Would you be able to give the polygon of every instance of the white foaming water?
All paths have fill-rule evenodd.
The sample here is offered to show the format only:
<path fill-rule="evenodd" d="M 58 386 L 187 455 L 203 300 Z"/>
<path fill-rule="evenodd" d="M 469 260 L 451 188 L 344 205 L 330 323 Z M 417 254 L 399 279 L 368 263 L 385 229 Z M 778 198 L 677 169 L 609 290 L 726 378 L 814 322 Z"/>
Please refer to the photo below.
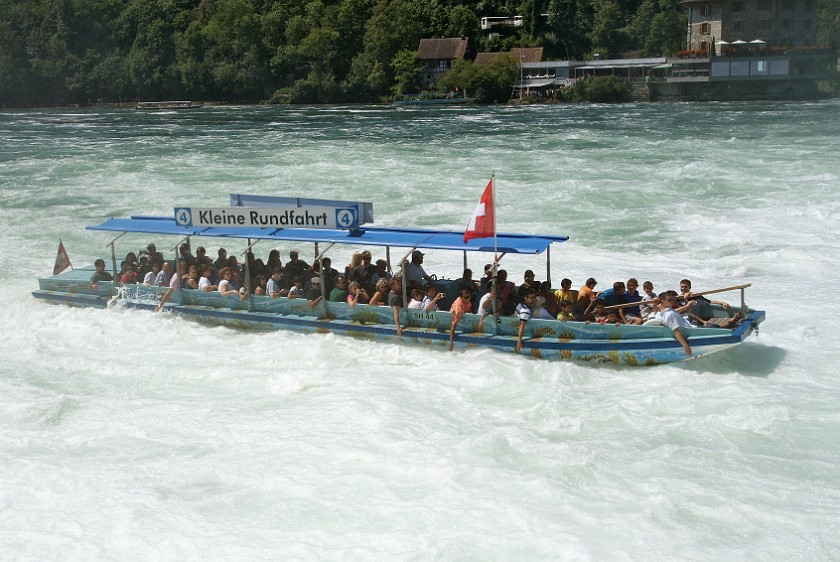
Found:
<path fill-rule="evenodd" d="M 186 559 L 699 560 L 836 559 L 840 554 L 836 525 L 840 512 L 840 396 L 836 374 L 838 257 L 838 103 L 805 104 L 695 104 L 402 110 L 386 108 L 213 108 L 159 115 L 120 110 L 0 112 L 0 298 L 5 320 L 0 329 L 0 559 Z M 769 312 L 760 334 L 737 349 L 688 364 L 641 369 L 544 362 L 481 350 L 452 354 L 422 346 L 361 342 L 345 337 L 210 328 L 166 315 L 66 308 L 36 302 L 29 294 L 50 270 L 60 236 L 76 266 L 109 256 L 109 236 L 82 230 L 111 216 L 170 213 L 177 203 L 225 205 L 230 192 L 372 200 L 378 224 L 462 229 L 492 171 L 496 171 L 499 230 L 569 234 L 572 240 L 552 248 L 552 280 L 570 276 L 577 287 L 591 274 L 604 286 L 633 275 L 664 290 L 689 276 L 697 289 L 751 282 L 746 301 Z M 432 271 L 458 277 L 462 256 L 430 251 L 425 259 Z M 544 258 L 505 256 L 504 263 L 516 282 L 529 266 L 545 279 Z M 118 244 L 121 255 L 153 241 L 167 251 L 178 241 L 126 236 Z M 351 248 L 333 252 L 334 266 L 344 265 Z M 470 257 L 478 273 L 487 259 Z"/>

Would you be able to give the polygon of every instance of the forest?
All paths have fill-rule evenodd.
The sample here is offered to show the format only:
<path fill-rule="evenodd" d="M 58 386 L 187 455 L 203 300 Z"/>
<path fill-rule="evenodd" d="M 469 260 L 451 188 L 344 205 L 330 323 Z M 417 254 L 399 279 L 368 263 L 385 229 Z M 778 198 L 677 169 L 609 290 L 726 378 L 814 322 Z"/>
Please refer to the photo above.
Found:
<path fill-rule="evenodd" d="M 416 91 L 419 68 L 414 56 L 421 38 L 467 36 L 472 56 L 478 51 L 506 51 L 513 47 L 544 47 L 544 59 L 589 59 L 597 54 L 611 58 L 632 50 L 640 56 L 668 56 L 685 47 L 686 13 L 680 0 L 483 0 L 474 2 L 454 0 L 0 0 L 0 108 L 127 102 L 139 100 L 184 99 L 248 102 L 270 100 L 297 103 L 379 102 L 400 93 Z M 826 45 L 838 23 L 840 0 L 819 0 L 819 42 Z M 482 16 L 523 16 L 523 25 L 509 28 L 498 37 L 480 29 Z M 496 82 L 508 80 L 510 66 L 500 65 L 485 72 L 496 73 Z"/>

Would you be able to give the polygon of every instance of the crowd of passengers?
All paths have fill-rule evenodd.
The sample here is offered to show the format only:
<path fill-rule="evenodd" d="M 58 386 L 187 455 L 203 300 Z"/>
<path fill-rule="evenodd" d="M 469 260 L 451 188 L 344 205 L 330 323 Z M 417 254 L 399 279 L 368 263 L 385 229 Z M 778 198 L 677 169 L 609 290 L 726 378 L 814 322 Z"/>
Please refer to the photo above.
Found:
<path fill-rule="evenodd" d="M 485 318 L 494 315 L 497 307 L 500 316 L 517 316 L 521 319 L 551 319 L 609 324 L 642 324 L 655 316 L 664 295 L 670 295 L 673 309 L 691 326 L 734 328 L 740 321 L 740 313 L 728 318 L 714 318 L 702 303 L 717 304 L 728 310 L 729 304 L 691 295 L 691 283 L 687 278 L 680 281 L 680 292 L 670 291 L 656 295 L 651 281 L 645 281 L 640 289 L 636 278 L 616 282 L 609 288 L 597 293 L 595 278 L 590 278 L 576 291 L 572 291 L 572 281 L 564 277 L 558 290 L 553 290 L 548 282 L 536 281 L 533 270 L 526 270 L 520 286 L 510 281 L 506 270 L 498 269 L 494 284 L 492 264 L 486 264 L 483 277 L 475 281 L 471 269 L 465 269 L 461 278 L 454 282 L 456 296 L 449 310 L 459 317 L 468 311 L 480 315 L 479 331 Z M 312 266 L 300 258 L 298 251 L 292 250 L 286 263 L 282 263 L 280 252 L 274 248 L 265 261 L 247 253 L 252 294 L 270 297 L 305 298 L 312 309 L 325 297 L 331 302 L 344 302 L 351 307 L 361 304 L 403 307 L 402 278 L 392 276 L 384 259 L 373 261 L 369 250 L 354 252 L 342 273 L 334 268 L 330 258 L 323 257 L 323 273 L 316 261 Z M 118 282 L 125 284 L 140 283 L 144 285 L 218 292 L 221 296 L 238 295 L 242 300 L 248 295 L 243 278 L 245 270 L 234 255 L 229 256 L 224 248 L 219 248 L 215 259 L 207 255 L 206 249 L 200 245 L 193 256 L 189 245 L 185 243 L 179 247 L 177 275 L 170 271 L 170 264 L 152 243 L 138 255 L 130 251 L 122 262 Z M 438 291 L 435 278 L 423 269 L 424 253 L 414 249 L 403 268 L 410 300 L 405 308 L 436 312 L 445 295 Z M 98 259 L 90 283 L 94 289 L 97 281 L 113 281 L 102 259 Z M 170 291 L 161 302 L 161 306 L 168 298 Z"/>

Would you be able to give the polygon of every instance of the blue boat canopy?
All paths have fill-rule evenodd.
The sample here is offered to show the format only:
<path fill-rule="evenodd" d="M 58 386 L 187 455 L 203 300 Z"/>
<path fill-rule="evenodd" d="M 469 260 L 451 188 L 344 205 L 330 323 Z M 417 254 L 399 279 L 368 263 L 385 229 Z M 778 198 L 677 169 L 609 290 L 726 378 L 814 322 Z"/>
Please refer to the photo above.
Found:
<path fill-rule="evenodd" d="M 270 228 L 185 227 L 177 225 L 173 217 L 133 216 L 129 218 L 111 218 L 98 225 L 86 226 L 87 230 L 142 233 L 179 236 L 183 237 L 194 236 L 237 239 L 270 240 L 281 242 L 335 243 L 362 246 L 384 246 L 481 252 L 494 252 L 493 238 L 471 239 L 465 245 L 462 232 L 422 229 L 377 228 L 365 227 L 354 230 Z M 552 242 L 565 242 L 569 236 L 532 235 L 509 233 L 497 233 L 498 253 L 537 254 L 544 252 Z"/>

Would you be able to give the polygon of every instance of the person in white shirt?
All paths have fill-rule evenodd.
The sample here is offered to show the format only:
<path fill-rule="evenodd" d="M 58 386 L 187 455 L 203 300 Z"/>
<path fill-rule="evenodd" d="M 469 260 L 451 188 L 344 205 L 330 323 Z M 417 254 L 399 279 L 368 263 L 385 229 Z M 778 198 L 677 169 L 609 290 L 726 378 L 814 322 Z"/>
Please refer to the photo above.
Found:
<path fill-rule="evenodd" d="M 212 268 L 207 264 L 202 270 L 202 275 L 199 281 L 198 288 L 200 291 L 207 292 L 215 291 L 218 286 L 211 283 L 210 278 L 212 275 Z"/>
<path fill-rule="evenodd" d="M 219 271 L 220 281 L 218 285 L 218 291 L 223 298 L 230 295 L 239 295 L 239 291 L 232 286 L 231 281 L 233 274 L 232 270 L 228 267 L 226 267 Z"/>
<path fill-rule="evenodd" d="M 692 353 L 690 346 L 685 338 L 680 331 L 680 329 L 692 328 L 691 324 L 679 313 L 673 309 L 675 298 L 671 293 L 667 292 L 659 293 L 659 310 L 654 317 L 665 326 L 672 330 L 675 338 L 682 346 L 686 355 L 690 356 Z"/>

